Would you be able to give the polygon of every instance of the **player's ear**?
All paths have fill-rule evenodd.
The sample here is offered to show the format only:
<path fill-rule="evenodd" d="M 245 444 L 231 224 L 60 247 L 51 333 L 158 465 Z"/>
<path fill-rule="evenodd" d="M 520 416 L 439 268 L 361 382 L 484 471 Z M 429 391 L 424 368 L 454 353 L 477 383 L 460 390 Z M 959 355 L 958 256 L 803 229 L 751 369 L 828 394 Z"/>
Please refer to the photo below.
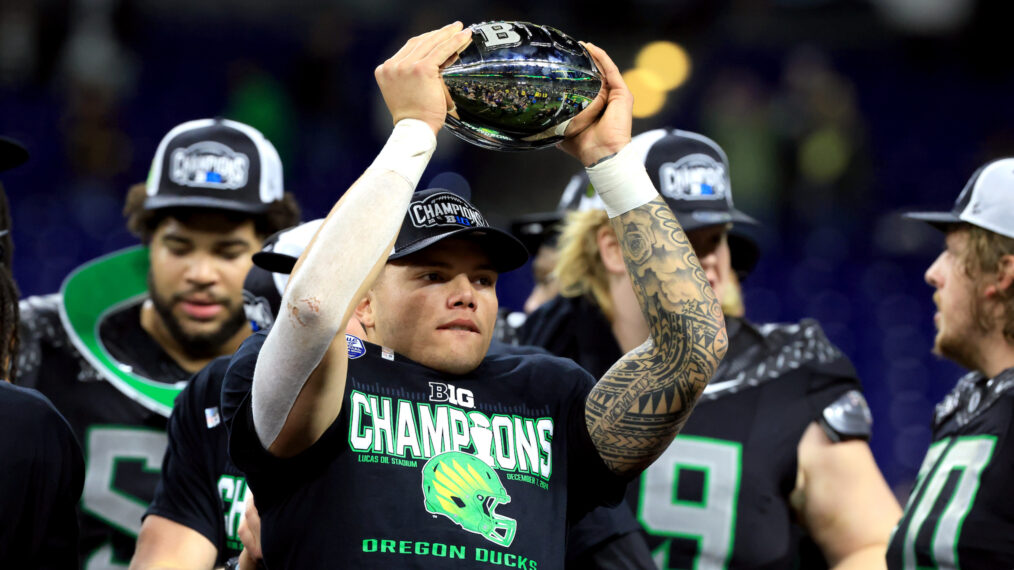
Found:
<path fill-rule="evenodd" d="M 361 301 L 356 305 L 353 317 L 361 324 L 364 329 L 373 328 L 375 325 L 374 305 L 372 301 L 372 291 L 368 291 Z"/>
<path fill-rule="evenodd" d="M 621 274 L 626 272 L 625 264 L 623 259 L 622 250 L 615 232 L 610 225 L 606 224 L 597 229 L 596 240 L 601 258 L 607 271 L 612 274 Z"/>
<path fill-rule="evenodd" d="M 986 296 L 991 298 L 998 294 L 1003 295 L 1008 295 L 1014 292 L 1014 255 L 1005 255 L 1000 258 L 997 270 L 996 281 L 986 288 Z"/>

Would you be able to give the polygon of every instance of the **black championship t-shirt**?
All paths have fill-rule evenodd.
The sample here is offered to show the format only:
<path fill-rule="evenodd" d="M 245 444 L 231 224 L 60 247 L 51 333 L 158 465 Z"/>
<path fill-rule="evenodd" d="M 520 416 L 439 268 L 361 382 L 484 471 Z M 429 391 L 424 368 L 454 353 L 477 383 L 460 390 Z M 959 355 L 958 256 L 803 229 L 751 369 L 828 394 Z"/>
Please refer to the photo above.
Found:
<path fill-rule="evenodd" d="M 113 384 L 83 356 L 71 339 L 60 318 L 61 296 L 54 294 L 41 297 L 30 297 L 21 302 L 21 344 L 17 384 L 34 388 L 46 395 L 69 422 L 82 445 L 86 460 L 86 479 L 80 507 L 81 540 L 79 544 L 83 568 L 127 568 L 144 512 L 153 497 L 166 447 L 166 416 L 141 403 L 145 395 Z M 140 326 L 140 301 L 118 308 L 99 321 L 99 337 L 104 348 L 116 356 L 121 365 L 143 376 L 161 382 L 166 392 L 172 392 L 177 383 L 184 382 L 191 376 L 176 364 Z"/>
<path fill-rule="evenodd" d="M 801 539 L 788 498 L 797 483 L 797 446 L 807 426 L 820 420 L 824 408 L 861 386 L 852 365 L 826 338 L 816 322 L 756 326 L 740 319 L 727 319 L 731 345 L 723 361 L 675 442 L 630 486 L 627 498 L 645 529 L 657 563 L 664 569 L 749 568 L 781 569 L 822 567 L 823 561 L 798 562 Z"/>
<path fill-rule="evenodd" d="M 245 511 L 247 492 L 245 477 L 232 463 L 228 455 L 228 434 L 220 412 L 221 387 L 230 359 L 223 357 L 215 360 L 195 375 L 177 398 L 168 425 L 168 446 L 162 466 L 162 474 L 154 498 L 145 515 L 158 515 L 195 530 L 209 539 L 218 549 L 218 565 L 222 565 L 230 558 L 239 554 L 243 547 L 237 533 L 240 520 Z"/>
<path fill-rule="evenodd" d="M 0 382 L 0 501 L 0 568 L 64 569 L 78 567 L 77 545 L 78 533 L 76 506 L 82 490 L 84 475 L 82 452 L 67 422 L 39 392 Z"/>
<path fill-rule="evenodd" d="M 495 566 L 530 569 L 563 567 L 566 522 L 599 504 L 617 503 L 626 483 L 608 470 L 596 451 L 585 426 L 584 403 L 593 382 L 589 375 L 571 362 L 551 356 L 488 356 L 473 373 L 457 376 L 441 374 L 383 348 L 348 336 L 349 365 L 345 394 L 339 417 L 312 447 L 292 459 L 274 458 L 262 448 L 252 426 L 249 390 L 256 360 L 266 335 L 259 332 L 246 341 L 233 358 L 223 388 L 223 409 L 230 428 L 230 453 L 237 466 L 246 473 L 261 516 L 263 550 L 268 568 L 434 568 Z"/>
<path fill-rule="evenodd" d="M 963 377 L 952 392 L 937 406 L 934 418 L 933 442 L 926 455 L 901 520 L 892 535 L 887 556 L 888 567 L 893 570 L 912 569 L 1014 569 L 1014 499 L 1010 490 L 1014 478 L 1014 369 L 1008 369 L 991 380 L 976 371 Z"/>

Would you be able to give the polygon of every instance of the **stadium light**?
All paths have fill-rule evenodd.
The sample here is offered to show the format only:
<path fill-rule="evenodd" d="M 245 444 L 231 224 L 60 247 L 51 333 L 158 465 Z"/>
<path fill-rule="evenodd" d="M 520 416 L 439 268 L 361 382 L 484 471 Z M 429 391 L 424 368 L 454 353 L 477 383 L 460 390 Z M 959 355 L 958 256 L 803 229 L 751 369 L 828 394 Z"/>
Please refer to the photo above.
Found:
<path fill-rule="evenodd" d="M 677 88 L 685 82 L 690 75 L 691 67 L 691 60 L 685 49 L 673 42 L 667 41 L 655 41 L 643 47 L 635 58 L 635 67 L 651 71 L 656 75 L 663 89 L 670 90 Z"/>
<path fill-rule="evenodd" d="M 636 68 L 623 73 L 623 78 L 634 97 L 633 114 L 634 118 L 646 118 L 658 113 L 664 105 L 666 100 L 666 90 L 661 87 L 662 82 L 654 72 L 640 68 Z"/>

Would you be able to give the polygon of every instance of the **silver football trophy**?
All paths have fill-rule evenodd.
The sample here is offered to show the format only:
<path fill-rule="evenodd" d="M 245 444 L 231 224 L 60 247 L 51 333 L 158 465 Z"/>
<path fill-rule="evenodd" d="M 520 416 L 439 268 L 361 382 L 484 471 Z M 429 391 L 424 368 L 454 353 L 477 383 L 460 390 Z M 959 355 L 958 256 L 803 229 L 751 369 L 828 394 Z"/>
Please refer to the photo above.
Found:
<path fill-rule="evenodd" d="M 459 138 L 483 148 L 506 151 L 531 150 L 553 145 L 577 133 L 568 131 L 571 120 L 591 104 L 602 88 L 602 77 L 592 58 L 585 48 L 572 38 L 553 28 L 524 22 L 500 21 L 470 25 L 473 32 L 471 44 L 463 50 L 458 61 L 443 69 L 443 78 L 456 107 L 448 115 L 446 126 Z"/>

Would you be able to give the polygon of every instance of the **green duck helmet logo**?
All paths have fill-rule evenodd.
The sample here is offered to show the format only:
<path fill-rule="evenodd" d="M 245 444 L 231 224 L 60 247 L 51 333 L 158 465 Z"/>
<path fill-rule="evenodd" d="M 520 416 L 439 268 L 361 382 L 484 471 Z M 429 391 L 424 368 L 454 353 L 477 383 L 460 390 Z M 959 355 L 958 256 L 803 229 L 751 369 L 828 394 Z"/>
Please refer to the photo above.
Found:
<path fill-rule="evenodd" d="M 446 452 L 433 457 L 424 465 L 422 483 L 426 510 L 431 513 L 448 517 L 464 530 L 481 535 L 489 541 L 504 547 L 510 546 L 516 533 L 516 520 L 495 514 L 496 505 L 509 503 L 510 499 L 497 474 L 491 467 L 475 456 L 461 452 Z"/>

